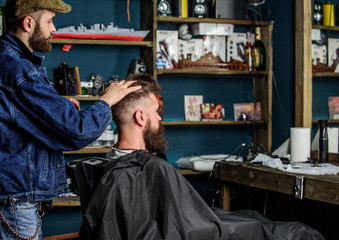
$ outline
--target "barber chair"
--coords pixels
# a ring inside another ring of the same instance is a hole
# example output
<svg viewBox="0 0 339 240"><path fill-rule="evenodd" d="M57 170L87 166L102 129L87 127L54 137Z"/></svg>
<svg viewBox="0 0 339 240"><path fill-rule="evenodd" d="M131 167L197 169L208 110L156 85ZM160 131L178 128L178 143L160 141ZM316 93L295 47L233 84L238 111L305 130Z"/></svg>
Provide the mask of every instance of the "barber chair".
<svg viewBox="0 0 339 240"><path fill-rule="evenodd" d="M70 161L67 165L67 170L72 182L72 189L74 193L80 196L81 208L83 213L85 212L86 208L94 190L102 175L102 169L100 166L110 161L110 160L104 158L94 157L82 159Z"/></svg>

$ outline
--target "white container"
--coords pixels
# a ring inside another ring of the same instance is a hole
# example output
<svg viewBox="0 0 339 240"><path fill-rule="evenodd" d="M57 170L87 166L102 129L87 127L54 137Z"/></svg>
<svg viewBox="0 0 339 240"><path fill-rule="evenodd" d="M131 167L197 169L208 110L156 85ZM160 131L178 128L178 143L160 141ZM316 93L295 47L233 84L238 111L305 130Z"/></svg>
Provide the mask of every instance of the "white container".
<svg viewBox="0 0 339 240"><path fill-rule="evenodd" d="M290 129L290 134L291 140L290 144L291 154L291 161L294 162L304 162L308 161L310 157L311 147L311 133L310 128L306 128L296 127Z"/></svg>

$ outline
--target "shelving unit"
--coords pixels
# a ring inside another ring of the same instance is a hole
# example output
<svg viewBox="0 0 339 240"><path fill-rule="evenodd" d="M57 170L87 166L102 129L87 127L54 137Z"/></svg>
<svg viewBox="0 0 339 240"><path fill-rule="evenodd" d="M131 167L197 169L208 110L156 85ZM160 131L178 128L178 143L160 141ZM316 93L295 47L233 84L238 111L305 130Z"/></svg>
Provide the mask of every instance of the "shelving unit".
<svg viewBox="0 0 339 240"><path fill-rule="evenodd" d="M148 0L141 2L141 30L150 30L150 32L143 41L126 41L104 40L68 39L52 39L53 44L78 44L103 45L140 46L141 57L145 60L148 71L158 80L163 77L184 77L213 78L217 77L227 81L227 78L236 78L241 77L253 79L253 87L254 97L253 101L261 103L263 120L254 122L248 121L219 121L207 122L201 121L197 122L187 121L163 121L165 127L202 127L211 126L215 127L234 126L246 126L250 125L254 126L255 131L254 138L254 143L263 144L269 152L272 144L272 124L271 122L272 108L272 46L271 39L273 28L273 22L254 22L243 20L217 19L207 18L186 18L157 16L157 1ZM191 69L171 69L157 70L155 62L156 58L156 32L160 23L172 24L191 23L222 23L233 24L241 26L252 26L254 25L262 27L263 42L265 43L267 55L267 62L266 71L260 71L256 72L244 71L209 70ZM85 148L78 151L64 152L66 154L106 153L110 148ZM79 101L96 101L98 97L71 96ZM64 96L69 98L70 96Z"/></svg>
<svg viewBox="0 0 339 240"><path fill-rule="evenodd" d="M317 123L317 120L313 120L312 111L312 99L313 77L320 77L335 81L338 76L339 78L339 73L331 72L326 72L312 73L312 37L311 35L312 29L317 29L335 32L339 32L339 27L337 26L332 27L321 25L312 25L312 1L306 0L296 1L295 15L296 17L296 61L295 94L296 98L295 105L295 127L305 127L312 128L312 125ZM335 124L339 124L339 120L331 120L328 122Z"/></svg>
<svg viewBox="0 0 339 240"><path fill-rule="evenodd" d="M254 79L254 97L253 101L260 102L263 107L262 110L263 121L259 121L254 123L250 122L227 121L217 122L192 122L178 121L164 122L165 127L179 127L202 126L242 126L250 124L255 125L254 143L259 143L264 145L269 152L271 150L272 140L272 125L271 121L272 109L272 59L273 57L271 37L272 37L273 26L273 22L253 22L245 20L215 19L217 18L194 18L190 17L186 18L174 17L157 16L157 1L148 0L141 3L141 25L142 29L151 30L146 40L153 41L153 48L142 49L141 53L146 62L148 69L151 69L156 79L160 82L162 77L195 77L202 78L213 77L224 78L225 82L229 78L245 77ZM220 23L233 24L247 27L254 26L260 26L262 29L262 40L266 46L267 62L266 71L255 72L245 71L206 70L194 69L171 69L157 70L155 61L156 59L156 32L158 28L158 24L182 24L185 23Z"/></svg>

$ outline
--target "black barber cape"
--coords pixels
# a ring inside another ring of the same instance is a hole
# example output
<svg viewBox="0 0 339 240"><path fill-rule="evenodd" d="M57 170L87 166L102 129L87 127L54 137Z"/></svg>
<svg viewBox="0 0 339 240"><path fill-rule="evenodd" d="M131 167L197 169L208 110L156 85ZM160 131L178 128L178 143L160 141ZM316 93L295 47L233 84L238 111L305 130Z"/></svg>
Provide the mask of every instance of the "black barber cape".
<svg viewBox="0 0 339 240"><path fill-rule="evenodd" d="M227 213L223 223L219 218L187 181L173 166L163 159L143 151L135 151L104 164L104 172L90 200L84 215L84 220L80 235L81 239L120 240L158 240L162 239L177 240L183 239L200 240L231 239L253 240L268 239L277 239L261 222L241 215L232 216L227 212L220 209L216 212Z"/></svg>

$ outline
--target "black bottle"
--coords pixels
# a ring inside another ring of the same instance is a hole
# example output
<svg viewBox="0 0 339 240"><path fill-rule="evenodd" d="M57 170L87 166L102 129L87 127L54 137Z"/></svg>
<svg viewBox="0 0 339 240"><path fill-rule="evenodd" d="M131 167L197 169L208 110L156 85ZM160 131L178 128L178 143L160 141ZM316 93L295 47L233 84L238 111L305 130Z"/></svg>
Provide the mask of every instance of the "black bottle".
<svg viewBox="0 0 339 240"><path fill-rule="evenodd" d="M328 130L327 132L328 124L328 120L318 120L319 134L319 148L318 155L319 163L327 163L328 161Z"/></svg>

